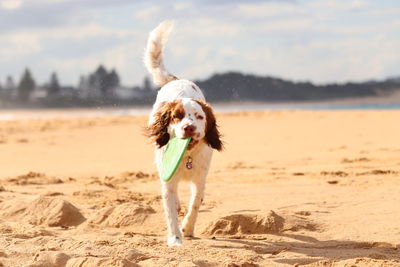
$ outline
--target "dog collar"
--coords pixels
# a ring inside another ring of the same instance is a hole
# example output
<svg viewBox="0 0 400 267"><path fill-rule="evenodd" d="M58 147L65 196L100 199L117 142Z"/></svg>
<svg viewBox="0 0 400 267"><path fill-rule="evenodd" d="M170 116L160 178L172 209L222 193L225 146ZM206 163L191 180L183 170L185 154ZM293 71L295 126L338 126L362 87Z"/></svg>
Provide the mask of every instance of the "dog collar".
<svg viewBox="0 0 400 267"><path fill-rule="evenodd" d="M190 170L193 168L192 159L189 155L186 162L186 164L185 164L187 169Z"/></svg>

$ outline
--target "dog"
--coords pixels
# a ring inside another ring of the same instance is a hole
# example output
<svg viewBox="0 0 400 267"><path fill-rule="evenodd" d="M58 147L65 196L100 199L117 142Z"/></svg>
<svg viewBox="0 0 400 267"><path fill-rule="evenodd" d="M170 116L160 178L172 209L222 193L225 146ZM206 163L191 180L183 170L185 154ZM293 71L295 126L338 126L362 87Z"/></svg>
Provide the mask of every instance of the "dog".
<svg viewBox="0 0 400 267"><path fill-rule="evenodd" d="M145 66L152 76L155 84L161 87L158 93L150 115L147 127L147 134L151 141L156 145L155 160L158 171L161 177L162 157L169 139L175 136L181 138L192 137L180 165L172 177L167 183L161 179L163 205L167 223L167 243L171 246L182 245L182 237L193 237L194 229L200 206L203 200L206 180L210 165L213 149L220 151L224 147L213 110L210 105L206 103L205 98L200 88L191 81L178 78L167 71L163 62L163 52L165 44L174 24L174 21L164 21L150 33L145 51L144 60ZM181 228L179 229L178 216L180 204L177 193L178 183L183 180L190 182L191 196L187 213L183 219Z"/></svg>

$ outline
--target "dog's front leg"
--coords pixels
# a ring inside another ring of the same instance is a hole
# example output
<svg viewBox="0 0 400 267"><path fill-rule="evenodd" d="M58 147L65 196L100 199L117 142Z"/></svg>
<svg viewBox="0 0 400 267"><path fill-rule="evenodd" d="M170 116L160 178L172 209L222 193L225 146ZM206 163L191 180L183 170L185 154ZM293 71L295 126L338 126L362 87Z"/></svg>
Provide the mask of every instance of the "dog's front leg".
<svg viewBox="0 0 400 267"><path fill-rule="evenodd" d="M162 182L162 196L165 214L167 222L167 232L168 230L167 243L171 246L182 245L182 235L179 228L178 218L177 203L178 199L177 194L177 188L178 182L174 180L176 179L172 179L168 182Z"/></svg>
<svg viewBox="0 0 400 267"><path fill-rule="evenodd" d="M191 197L188 212L184 218L182 222L182 231L184 236L187 237L192 237L194 233L194 227L198 214L201 203L203 199L205 186L205 179L201 179L200 181L193 182L190 184L191 188Z"/></svg>

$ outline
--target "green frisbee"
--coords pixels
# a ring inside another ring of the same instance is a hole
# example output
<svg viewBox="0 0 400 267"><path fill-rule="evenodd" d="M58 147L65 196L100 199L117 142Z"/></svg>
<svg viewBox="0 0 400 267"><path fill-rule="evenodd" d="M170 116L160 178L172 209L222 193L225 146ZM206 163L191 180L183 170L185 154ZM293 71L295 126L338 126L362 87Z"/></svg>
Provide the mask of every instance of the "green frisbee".
<svg viewBox="0 0 400 267"><path fill-rule="evenodd" d="M192 138L188 138L182 139L177 137L173 137L168 143L163 155L161 173L161 179L166 182L170 180L177 169L189 144L191 139Z"/></svg>

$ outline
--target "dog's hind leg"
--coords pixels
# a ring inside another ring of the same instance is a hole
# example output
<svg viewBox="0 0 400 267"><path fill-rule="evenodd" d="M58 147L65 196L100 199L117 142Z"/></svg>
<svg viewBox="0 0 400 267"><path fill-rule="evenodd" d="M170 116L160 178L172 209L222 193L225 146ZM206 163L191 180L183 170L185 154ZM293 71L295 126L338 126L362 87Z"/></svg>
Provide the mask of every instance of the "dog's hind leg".
<svg viewBox="0 0 400 267"><path fill-rule="evenodd" d="M205 183L205 179L201 179L201 180L193 182L190 184L191 190L191 197L188 212L184 218L182 222L182 231L184 236L187 237L192 237L194 233L194 227L198 214L200 206L204 196Z"/></svg>
<svg viewBox="0 0 400 267"><path fill-rule="evenodd" d="M167 222L167 232L168 230L167 243L171 246L182 245L182 235L179 228L178 217L177 205L177 201L179 201L177 197L177 187L179 182L172 178L169 182L162 182L162 195L164 210Z"/></svg>

